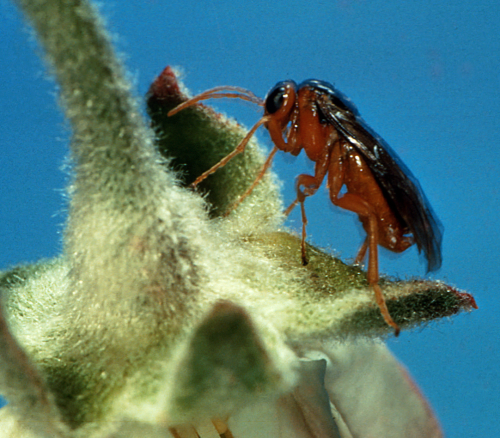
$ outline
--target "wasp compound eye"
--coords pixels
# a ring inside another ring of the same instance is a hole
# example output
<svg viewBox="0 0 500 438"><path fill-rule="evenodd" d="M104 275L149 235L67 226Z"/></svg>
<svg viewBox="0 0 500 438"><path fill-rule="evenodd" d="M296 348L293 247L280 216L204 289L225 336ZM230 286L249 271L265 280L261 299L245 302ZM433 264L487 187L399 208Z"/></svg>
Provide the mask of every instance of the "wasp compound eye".
<svg viewBox="0 0 500 438"><path fill-rule="evenodd" d="M283 106L284 97L287 92L286 86L282 83L276 85L268 94L265 100L265 109L268 114L273 114L279 110Z"/></svg>

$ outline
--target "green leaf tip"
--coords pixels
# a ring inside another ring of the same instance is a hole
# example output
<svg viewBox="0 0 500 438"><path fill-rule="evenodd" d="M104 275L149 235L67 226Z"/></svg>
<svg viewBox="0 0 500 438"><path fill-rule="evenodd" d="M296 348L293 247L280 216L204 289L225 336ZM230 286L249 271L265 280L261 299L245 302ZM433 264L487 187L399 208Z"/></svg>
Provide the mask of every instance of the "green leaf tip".
<svg viewBox="0 0 500 438"><path fill-rule="evenodd" d="M291 362L289 366L284 367L273 360L273 353L261 336L261 332L244 309L228 301L218 301L194 331L185 348L185 352L181 355L172 379L171 396L168 410L170 414L169 423L183 423L199 420L225 417L242 407L241 403L247 404L269 394L279 394L290 389L290 382L294 379L293 366L293 354L288 352ZM286 349L282 344L279 348Z"/></svg>

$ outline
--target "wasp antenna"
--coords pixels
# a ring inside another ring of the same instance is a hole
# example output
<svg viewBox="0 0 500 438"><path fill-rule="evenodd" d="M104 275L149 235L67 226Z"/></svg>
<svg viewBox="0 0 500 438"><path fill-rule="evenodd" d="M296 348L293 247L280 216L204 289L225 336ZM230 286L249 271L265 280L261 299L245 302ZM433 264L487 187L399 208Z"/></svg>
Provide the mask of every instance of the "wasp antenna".
<svg viewBox="0 0 500 438"><path fill-rule="evenodd" d="M240 87L232 86L220 86L212 89L202 94L209 93L213 95L208 98L221 98L225 97L230 98L238 98L252 102L262 106L264 105L264 100L257 96L252 92L246 89Z"/></svg>
<svg viewBox="0 0 500 438"><path fill-rule="evenodd" d="M263 106L265 101L248 90L239 87L229 86L220 86L206 91L184 102L173 109L168 114L169 117L174 115L180 111L197 103L204 100L219 98L239 98Z"/></svg>

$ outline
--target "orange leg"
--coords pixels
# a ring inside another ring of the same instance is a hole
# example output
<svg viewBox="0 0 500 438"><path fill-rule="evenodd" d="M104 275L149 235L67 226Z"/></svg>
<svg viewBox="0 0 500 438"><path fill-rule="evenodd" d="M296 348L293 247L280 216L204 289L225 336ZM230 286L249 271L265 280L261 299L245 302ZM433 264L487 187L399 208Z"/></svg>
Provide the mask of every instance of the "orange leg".
<svg viewBox="0 0 500 438"><path fill-rule="evenodd" d="M367 279L375 294L375 299L377 304L386 323L395 329L395 336L399 335L400 329L390 315L381 289L378 283L379 279L378 260L378 234L377 217L373 212L371 207L365 200L354 194L347 193L340 198L332 197L332 202L340 207L354 212L361 216L368 218L367 237L361 249L362 251L366 252L366 245L368 250L368 258ZM357 261L361 251L356 260Z"/></svg>
<svg viewBox="0 0 500 438"><path fill-rule="evenodd" d="M291 212L297 205L299 203L298 199L295 199L285 211L284 214L286 216L288 216Z"/></svg>
<svg viewBox="0 0 500 438"><path fill-rule="evenodd" d="M363 263L364 258L365 258L369 243L369 241L368 237L367 237L360 248L354 262L355 265L362 265Z"/></svg>
<svg viewBox="0 0 500 438"><path fill-rule="evenodd" d="M314 176L306 174L300 174L297 178L296 183L297 199L285 210L285 215L288 215L299 202L301 206L302 226L301 251L301 255L303 266L307 265L306 248L305 242L306 238L306 231L307 219L304 204L306 197L314 195L321 185L328 170L330 162L330 147L324 149L323 153L317 160L315 164L315 172Z"/></svg>
<svg viewBox="0 0 500 438"><path fill-rule="evenodd" d="M328 186L330 193L330 198L332 203L342 208L353 212L366 219L365 226L367 236L355 260L356 263L360 263L364 258L368 250L368 256L367 279L375 294L375 299L385 322L395 330L395 336L399 336L400 328L393 320L389 312L381 289L378 283L379 279L378 260L378 241L379 243L377 218L375 210L370 203L365 200L360 196L349 191L339 198L340 191L345 183L346 175L349 170L348 164L351 158L343 149L342 144L338 143L332 151L331 159L328 178Z"/></svg>
<svg viewBox="0 0 500 438"><path fill-rule="evenodd" d="M301 207L302 225L301 254L302 262L304 266L308 263L306 255L306 248L305 244L307 219L304 204L306 197L314 195L320 186L324 178L326 172L319 172L313 176L305 174L298 175L296 186L297 194L297 198L285 212L286 215L299 202ZM304 190L300 189L304 186ZM316 166L317 170L318 166Z"/></svg>
<svg viewBox="0 0 500 438"><path fill-rule="evenodd" d="M305 247L306 232L307 218L306 216L304 203L305 197L304 195L304 199L300 200L302 222L302 226L301 247L301 255L302 263L305 267L308 263L306 255L306 245Z"/></svg>
<svg viewBox="0 0 500 438"><path fill-rule="evenodd" d="M241 153L245 150L247 144L256 131L260 126L268 121L268 117L264 117L259 120L247 134L244 139L240 142L234 150L213 166L208 170L199 176L191 185L192 188L195 188L199 183L225 165L233 158L237 155Z"/></svg>
<svg viewBox="0 0 500 438"><path fill-rule="evenodd" d="M261 168L256 178L250 187L246 190L244 194L237 199L228 209L223 215L223 217L226 217L243 202L243 200L251 194L254 189L262 179L270 166L272 162L273 156L277 153L278 149L277 147L274 147Z"/></svg>

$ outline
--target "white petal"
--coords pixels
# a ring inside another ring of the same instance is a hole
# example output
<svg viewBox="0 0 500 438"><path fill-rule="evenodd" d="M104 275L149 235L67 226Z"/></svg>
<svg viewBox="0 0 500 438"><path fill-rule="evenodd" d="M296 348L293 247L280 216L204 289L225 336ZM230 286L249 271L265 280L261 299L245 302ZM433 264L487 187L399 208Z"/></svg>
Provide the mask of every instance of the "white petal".
<svg viewBox="0 0 500 438"><path fill-rule="evenodd" d="M406 371L391 354L384 344L375 342L346 343L323 350L329 359L325 381L327 390L331 399L353 436L361 438L367 437L402 438L438 438L443 436L439 425L428 404Z"/></svg>
<svg viewBox="0 0 500 438"><path fill-rule="evenodd" d="M330 404L324 385L325 360L317 361L301 361L300 380L293 392L276 399L270 398L262 399L260 403L246 408L230 418L228 424L235 438L257 438L268 437L299 438L341 438L339 432L331 413Z"/></svg>

